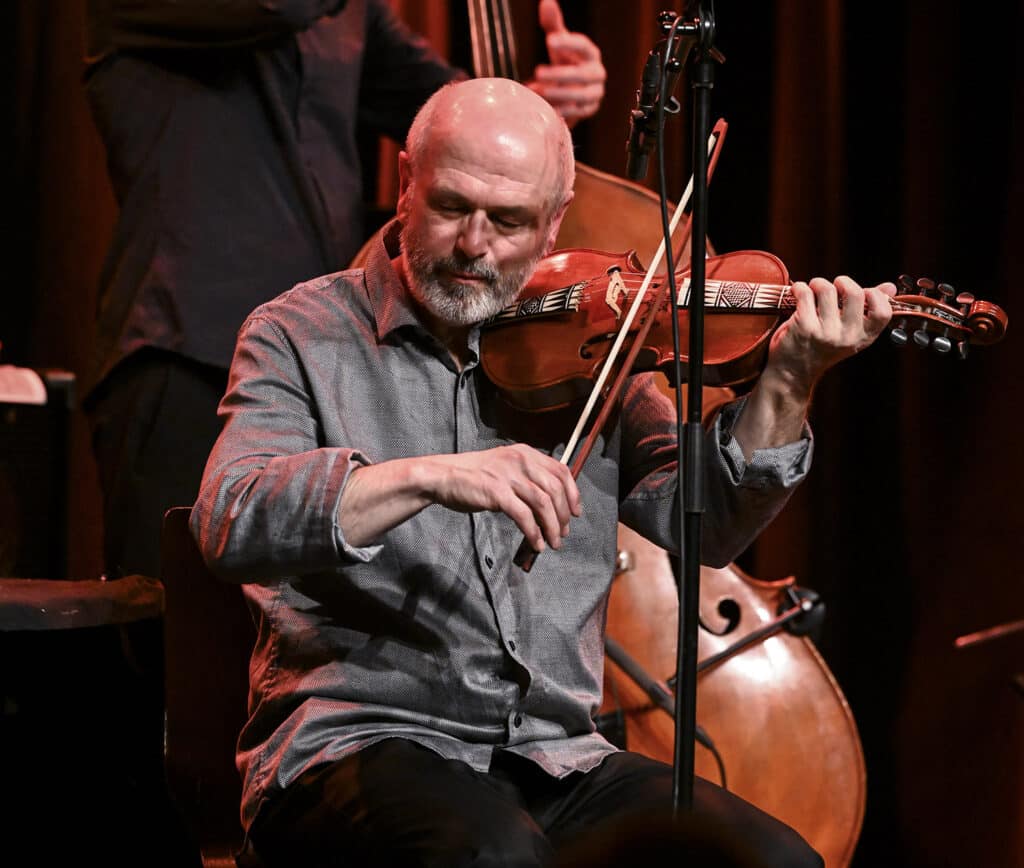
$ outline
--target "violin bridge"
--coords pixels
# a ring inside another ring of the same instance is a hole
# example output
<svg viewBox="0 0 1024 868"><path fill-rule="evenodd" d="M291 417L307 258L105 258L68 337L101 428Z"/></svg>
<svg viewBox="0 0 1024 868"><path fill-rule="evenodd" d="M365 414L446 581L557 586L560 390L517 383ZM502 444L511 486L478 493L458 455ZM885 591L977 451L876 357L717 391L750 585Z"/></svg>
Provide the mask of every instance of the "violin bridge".
<svg viewBox="0 0 1024 868"><path fill-rule="evenodd" d="M628 296L628 292L618 268L611 268L608 273L610 278L606 290L605 302L615 313L616 319L620 319L622 315L622 311L617 302L620 296Z"/></svg>

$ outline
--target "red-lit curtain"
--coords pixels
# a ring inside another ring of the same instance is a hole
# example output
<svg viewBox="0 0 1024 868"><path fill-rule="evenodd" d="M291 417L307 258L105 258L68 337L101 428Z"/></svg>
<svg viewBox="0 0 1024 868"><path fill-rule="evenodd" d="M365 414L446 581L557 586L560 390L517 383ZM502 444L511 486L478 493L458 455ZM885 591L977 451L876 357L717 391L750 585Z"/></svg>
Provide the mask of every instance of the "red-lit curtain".
<svg viewBox="0 0 1024 868"><path fill-rule="evenodd" d="M965 363L878 345L825 377L815 396L816 459L811 477L750 555L755 574L771 579L791 572L826 598L829 614L820 644L846 693L861 729L868 761L869 797L858 865L1020 864L1024 858L1024 701L1009 685L1009 676L1024 669L1024 635L1007 638L967 653L951 649L954 635L1024 617L1018 545L1024 521L1023 463L1017 409L1022 402L1019 275L1024 269L1024 54L1018 50L1024 4L990 4L966 14L950 0L869 5L830 0L792 0L747 5L718 0L719 45L727 56L714 93L714 112L730 121L730 132L712 190L711 236L718 249L766 248L780 255L796 278L849 272L873 283L905 271L950 282L1007 308L1012 326L1002 345L974 351ZM8 9L8 115L16 152L8 164L10 198L6 287L0 298L0 333L6 362L84 370L90 351L97 276L115 213L100 148L85 106L80 79L83 0L58 5L21 0ZM660 4L643 0L563 0L568 24L587 31L601 47L609 73L607 97L598 115L575 130L581 159L602 170L622 174L627 119ZM74 575L95 576L99 562L98 493L82 424L75 414L70 561ZM459 47L449 29L452 6L396 0L403 15L444 51ZM688 130L670 128L670 190L682 187ZM535 2L515 0L516 15L535 16ZM393 202L395 186L380 185L380 198Z"/></svg>

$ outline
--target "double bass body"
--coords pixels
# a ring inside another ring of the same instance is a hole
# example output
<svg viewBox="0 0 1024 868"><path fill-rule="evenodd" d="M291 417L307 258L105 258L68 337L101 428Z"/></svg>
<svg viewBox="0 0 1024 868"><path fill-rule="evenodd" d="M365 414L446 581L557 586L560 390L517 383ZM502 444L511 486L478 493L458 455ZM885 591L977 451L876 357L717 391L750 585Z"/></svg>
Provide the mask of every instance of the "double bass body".
<svg viewBox="0 0 1024 868"><path fill-rule="evenodd" d="M699 742L695 748L695 773L720 785L724 771L726 788L798 830L823 857L827 868L844 868L851 860L864 817L866 774L859 736L845 697L811 640L782 629L704 669L702 665L731 645L774 621L794 580L758 581L733 565L719 569L701 568L701 619L711 630L700 630L697 693L697 723L718 756ZM632 564L613 581L608 614L608 633L649 675L666 682L675 671L678 601L675 579L667 554L621 524L618 544ZM653 703L645 690L610 658L606 660L603 715L618 713L624 717L627 748L671 764L676 724L671 716Z"/></svg>

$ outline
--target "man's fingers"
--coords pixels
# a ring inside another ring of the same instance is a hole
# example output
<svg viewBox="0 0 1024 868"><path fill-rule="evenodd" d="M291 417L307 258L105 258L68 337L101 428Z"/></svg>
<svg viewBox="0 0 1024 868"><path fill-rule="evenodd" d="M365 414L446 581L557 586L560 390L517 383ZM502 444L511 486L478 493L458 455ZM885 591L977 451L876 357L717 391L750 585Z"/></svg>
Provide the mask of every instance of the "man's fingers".
<svg viewBox="0 0 1024 868"><path fill-rule="evenodd" d="M893 311L890 299L896 294L896 286L891 283L885 283L866 291L865 298L865 311L867 319L870 324L870 332L874 338L882 332L892 318Z"/></svg>
<svg viewBox="0 0 1024 868"><path fill-rule="evenodd" d="M584 34L576 32L560 32L547 35L545 43L548 53L553 63L557 65L570 64L590 63L601 64L601 52L596 43Z"/></svg>
<svg viewBox="0 0 1024 868"><path fill-rule="evenodd" d="M541 27L549 36L557 33L561 33L566 31L564 20L560 6L557 0L540 0L538 10L538 19Z"/></svg>
<svg viewBox="0 0 1024 868"><path fill-rule="evenodd" d="M566 78L567 85L553 85L535 80L527 85L550 103L555 110L567 121L584 119L592 116L599 110L604 94L604 81L588 82L581 78Z"/></svg>
<svg viewBox="0 0 1024 868"><path fill-rule="evenodd" d="M536 552L545 547L560 548L572 516L581 514L578 486L569 468L554 458L521 443L474 455L474 462L483 460L487 469L483 475L500 484L486 486L492 491L488 508L502 512L515 522Z"/></svg>
<svg viewBox="0 0 1024 868"><path fill-rule="evenodd" d="M593 68L603 81L608 75L601 60L601 50L589 39L581 33L569 33L562 36L548 38L548 54L551 59L551 63L541 63L537 70L559 70L565 67L584 67Z"/></svg>
<svg viewBox="0 0 1024 868"><path fill-rule="evenodd" d="M822 278L813 278L809 284L813 292L818 318L825 327L831 324L837 324L841 322L839 291L837 287L829 281Z"/></svg>
<svg viewBox="0 0 1024 868"><path fill-rule="evenodd" d="M557 491L557 486L537 484L528 479L516 479L510 485L509 502L501 504L502 511L506 512L517 524L536 551L541 551L535 544L542 540L555 549L561 548L562 538L567 534L569 517L565 496Z"/></svg>
<svg viewBox="0 0 1024 868"><path fill-rule="evenodd" d="M556 0L541 0L538 10L539 21L545 33L545 40L551 63L539 65L535 70L533 79L528 86L548 101L571 126L574 122L591 116L597 112L604 96L607 73L602 62L600 49L588 36L566 30L560 6Z"/></svg>
<svg viewBox="0 0 1024 868"><path fill-rule="evenodd" d="M541 552L546 547L544 534L533 510L518 496L511 494L507 502L499 505L500 510L511 518L519 528L525 539L535 552Z"/></svg>
<svg viewBox="0 0 1024 868"><path fill-rule="evenodd" d="M537 75L528 85L536 90L540 89L546 99L600 99L604 94L604 84L603 67L589 63L582 67L537 67Z"/></svg>
<svg viewBox="0 0 1024 868"><path fill-rule="evenodd" d="M866 312L865 291L858 283L848 276L840 276L835 279L835 291L840 309L840 318L843 328L851 334L858 335L863 332Z"/></svg>

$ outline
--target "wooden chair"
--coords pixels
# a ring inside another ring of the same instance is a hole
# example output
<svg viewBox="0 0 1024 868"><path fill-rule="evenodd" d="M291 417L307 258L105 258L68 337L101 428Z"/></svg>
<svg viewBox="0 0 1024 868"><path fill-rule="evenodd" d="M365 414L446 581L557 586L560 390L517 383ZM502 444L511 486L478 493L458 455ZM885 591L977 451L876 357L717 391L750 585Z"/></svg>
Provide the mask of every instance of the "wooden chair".
<svg viewBox="0 0 1024 868"><path fill-rule="evenodd" d="M218 581L207 569L188 528L190 508L180 507L169 510L164 517L161 552L164 599L166 723L164 757L168 787L189 831L198 846L204 868L233 868L249 861L239 858L243 835L239 817L241 782L234 763L236 740L246 717L248 686L248 662L255 638L255 629L239 587Z"/></svg>

